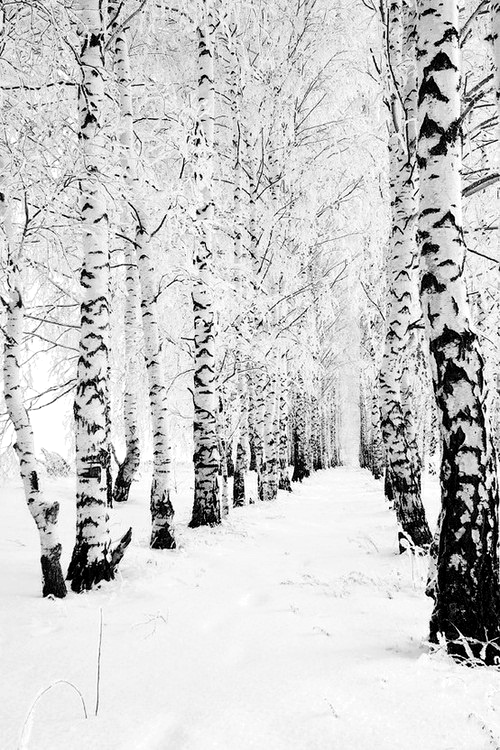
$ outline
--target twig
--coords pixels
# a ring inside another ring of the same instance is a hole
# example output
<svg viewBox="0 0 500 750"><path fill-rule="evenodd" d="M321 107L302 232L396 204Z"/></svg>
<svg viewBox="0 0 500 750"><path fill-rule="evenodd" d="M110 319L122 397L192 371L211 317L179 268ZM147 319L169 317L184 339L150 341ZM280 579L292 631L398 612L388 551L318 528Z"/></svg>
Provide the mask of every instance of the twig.
<svg viewBox="0 0 500 750"><path fill-rule="evenodd" d="M79 689L70 681L63 679L59 679L52 683L41 691L36 697L31 706L22 727L19 739L18 750L27 750L30 737L32 723L34 711L41 697L48 692L54 687L59 684L65 684L69 686L77 693L80 698L85 719L88 719L88 715L84 698Z"/></svg>
<svg viewBox="0 0 500 750"><path fill-rule="evenodd" d="M485 189L494 184L500 180L500 174L496 173L493 173L465 187L462 191L462 197L469 197L477 192Z"/></svg>
<svg viewBox="0 0 500 750"><path fill-rule="evenodd" d="M129 24L134 17L141 12L146 4L147 0L143 0L143 1L120 25L109 37L104 48L106 52L110 47L111 43L113 42L117 35L121 33Z"/></svg>
<svg viewBox="0 0 500 750"><path fill-rule="evenodd" d="M378 311L383 321L385 321L385 316L377 303L371 298L366 289L362 281L360 279L360 284L366 296L371 303Z"/></svg>

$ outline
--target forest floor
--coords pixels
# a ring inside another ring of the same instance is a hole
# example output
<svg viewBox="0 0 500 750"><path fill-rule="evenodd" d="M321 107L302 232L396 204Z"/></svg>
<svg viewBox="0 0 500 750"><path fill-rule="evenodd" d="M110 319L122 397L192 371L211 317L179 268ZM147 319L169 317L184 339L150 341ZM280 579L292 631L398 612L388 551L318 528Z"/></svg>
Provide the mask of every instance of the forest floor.
<svg viewBox="0 0 500 750"><path fill-rule="evenodd" d="M146 479L135 485L131 502L112 511L114 537L132 523L135 535L116 580L87 595L70 595L63 601L42 600L38 593L37 540L18 485L1 492L5 523L0 531L0 749L34 750L374 750L483 750L500 747L500 671L458 666L441 653L429 655L425 640L431 604L423 592L427 566L422 558L396 554L396 527L393 513L384 502L381 484L364 471L344 468L317 473L289 494L281 493L277 503L236 509L219 529L188 530L190 475L178 479L178 551L154 552L148 548L148 508ZM61 524L67 563L74 529L73 479L53 481L48 490L58 496L62 504ZM68 680L83 694L89 718L85 720L80 699L73 687L61 682L40 697L28 722L25 718L38 694L58 680ZM95 717L97 652L102 611L102 634L99 711ZM431 517L435 519L437 488L431 481L425 491Z"/></svg>

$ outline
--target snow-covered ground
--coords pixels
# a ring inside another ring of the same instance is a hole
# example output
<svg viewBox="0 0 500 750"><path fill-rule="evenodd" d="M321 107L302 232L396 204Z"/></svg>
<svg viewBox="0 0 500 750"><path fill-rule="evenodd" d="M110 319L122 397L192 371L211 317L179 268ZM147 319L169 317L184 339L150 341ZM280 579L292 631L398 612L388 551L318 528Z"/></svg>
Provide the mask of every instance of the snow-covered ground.
<svg viewBox="0 0 500 750"><path fill-rule="evenodd" d="M0 529L0 625L1 639L0 688L0 749L22 748L33 750L350 750L483 750L500 746L500 673L492 669L467 669L438 654L429 656L424 642L431 604L423 594L424 560L397 555L394 514L385 507L381 485L359 468L320 472L272 505L254 505L233 511L220 529L187 530L190 475L181 472L177 502L179 551L155 552L148 549L147 482L138 483L130 503L113 511L114 535L132 523L135 537L123 563L117 580L88 595L69 595L65 601L45 601L38 596L37 539L18 485L2 490L2 505L7 524ZM48 486L61 499L65 556L70 556L73 527L73 481L60 480ZM96 666L101 610L103 623L99 713L95 718ZM57 680L67 680L80 690L90 718L84 720L81 701L73 687L61 682L40 697L27 723L25 719L38 694ZM436 514L436 487L430 483L425 490L432 517Z"/></svg>

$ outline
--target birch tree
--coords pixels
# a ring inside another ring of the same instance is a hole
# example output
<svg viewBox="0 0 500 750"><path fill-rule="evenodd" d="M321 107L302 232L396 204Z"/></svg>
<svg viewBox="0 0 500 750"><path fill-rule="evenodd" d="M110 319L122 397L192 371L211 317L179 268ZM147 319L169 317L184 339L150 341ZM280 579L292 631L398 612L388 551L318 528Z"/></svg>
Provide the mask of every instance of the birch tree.
<svg viewBox="0 0 500 750"><path fill-rule="evenodd" d="M415 330L420 326L421 313L418 296L418 258L416 240L416 224L418 208L418 175L416 165L416 99L415 10L412 0L394 1L390 3L385 20L386 32L389 102L391 115L389 121L389 149L390 195L392 210L392 224L387 256L388 296L385 347L380 376L381 423L386 455L386 491L393 502L401 529L400 548L402 552L407 544L406 536L414 546L424 547L430 543L431 536L421 499L421 462L414 434L412 410L404 410L402 382L415 359L412 354L416 344Z"/></svg>
<svg viewBox="0 0 500 750"><path fill-rule="evenodd" d="M228 70L228 91L231 125L231 148L233 191L232 201L233 207L232 233L235 271L234 276L235 290L241 307L244 299L245 245L243 237L245 231L244 192L245 179L243 164L246 140L242 118L242 108L243 96L241 48L237 39L239 33L237 24L234 18L226 27L225 42L227 57L226 63ZM236 327L236 342L235 365L238 374L237 380L239 415L236 436L236 449L233 486L233 507L244 506L246 498L245 477L249 462L248 429L248 388L245 373L245 358L243 352L244 329L246 322L240 313Z"/></svg>
<svg viewBox="0 0 500 750"><path fill-rule="evenodd" d="M259 490L259 499L263 501L271 501L276 499L278 490L279 478L279 406L277 390L276 374L273 366L264 394L265 400L263 426L263 457Z"/></svg>
<svg viewBox="0 0 500 750"><path fill-rule="evenodd" d="M492 663L498 654L499 624L498 499L496 459L491 438L483 357L476 333L472 328L463 273L464 247L462 224L460 117L460 61L458 4L453 0L418 0L419 122L418 157L420 172L419 232L422 268L421 295L429 344L434 390L440 420L442 448L441 479L441 509L435 580L433 585L434 607L430 625L431 640L445 639L449 653L466 658L470 653L487 663Z"/></svg>
<svg viewBox="0 0 500 750"><path fill-rule="evenodd" d="M220 493L220 460L217 430L218 401L216 359L216 323L212 295L211 265L213 261L213 223L214 207L212 193L212 180L214 136L214 43L216 20L211 0L202 0L202 17L197 29L199 78L198 83L198 118L195 135L196 163L195 181L199 192L200 202L196 214L196 247L194 259L195 277L192 292L194 323L194 377L193 394L194 416L193 430L194 446L194 501L190 526L215 525L221 522Z"/></svg>
<svg viewBox="0 0 500 750"><path fill-rule="evenodd" d="M123 460L120 464L114 485L113 494L113 502L124 502L128 500L132 483L140 466L140 447L138 421L138 408L137 389L139 382L139 370L137 360L138 341L137 328L137 314L139 303L139 283L136 260L132 243L128 242L125 249L126 273L126 294L124 320L124 335L126 351L130 353L129 361L127 366L123 404L124 427L126 452Z"/></svg>
<svg viewBox="0 0 500 750"><path fill-rule="evenodd" d="M100 0L80 0L76 6L81 44L79 55L81 70L81 81L78 88L79 136L83 162L83 172L81 180L81 214L83 261L80 280L82 299L81 307L80 352L77 369L77 384L74 406L76 449L77 495L76 541L68 573L72 589L78 591L90 588L104 580L111 580L131 536L131 529L115 548L111 548L107 502L107 471L109 464L109 431L108 358L109 336L109 249L107 205L102 180L103 162L105 158L105 141L102 126L104 94L104 33Z"/></svg>
<svg viewBox="0 0 500 750"><path fill-rule="evenodd" d="M127 260L127 303L125 317L126 335L131 348L135 343L136 309L139 292L144 340L145 363L148 375L150 409L153 441L153 473L151 482L150 505L152 526L150 546L155 549L173 549L176 545L173 524L174 511L171 500L171 448L168 431L167 392L162 363L162 345L159 328L158 295L158 284L152 255L151 240L147 227L144 205L141 196L142 187L137 174L137 156L134 145L132 81L128 38L130 31L126 18L123 23L120 14L122 3L110 2L109 7L111 33L114 37L114 64L118 87L121 119L120 128L121 163L126 198L132 207L133 236L126 244L125 256ZM137 440L137 398L131 390L136 386L133 369L131 383L126 389L124 406L127 447L127 455L120 469L123 476L122 484L131 482L139 460Z"/></svg>
<svg viewBox="0 0 500 750"><path fill-rule="evenodd" d="M119 467L114 487L114 501L123 502L128 499L130 488L140 464L140 446L138 432L138 411L137 402L138 370L137 360L138 338L139 281L133 241L125 241L124 256L126 267L126 294L124 318L124 330L126 351L130 354L126 373L123 410L126 452L124 458ZM133 113L131 77L128 43L129 25L121 23L120 9L122 4L111 0L108 3L109 29L112 37L113 59L118 88L120 109L119 113L120 175L126 186L133 187L135 168L133 134ZM123 208L122 215L123 226L120 227L119 235L124 239L127 235L127 211Z"/></svg>
<svg viewBox="0 0 500 750"><path fill-rule="evenodd" d="M279 376L281 380L279 392L279 441L278 445L279 467L279 489L289 492L292 491L288 469L289 467L289 442L288 438L289 434L289 391L288 364L288 359L286 355L282 355L281 359Z"/></svg>
<svg viewBox="0 0 500 750"><path fill-rule="evenodd" d="M8 414L14 428L16 437L14 448L18 458L27 505L37 527L40 539L42 582L42 593L44 597L50 596L62 598L66 595L66 586L60 560L62 547L58 537L57 524L60 504L55 500L48 500L43 490L38 464L35 454L34 436L30 418L24 403L21 375L22 353L22 342L24 334L24 307L21 289L21 274L19 266L23 246L17 248L12 229L12 219L5 183L6 162L3 158L0 162L0 186L0 230L1 254L7 265L5 293L0 296L6 315L3 352L4 396Z"/></svg>
<svg viewBox="0 0 500 750"><path fill-rule="evenodd" d="M239 419L234 472L233 487L233 507L239 507L245 504L246 497L245 484L245 475L249 468L248 422L248 394L247 379L244 374L240 372L238 376L239 408Z"/></svg>

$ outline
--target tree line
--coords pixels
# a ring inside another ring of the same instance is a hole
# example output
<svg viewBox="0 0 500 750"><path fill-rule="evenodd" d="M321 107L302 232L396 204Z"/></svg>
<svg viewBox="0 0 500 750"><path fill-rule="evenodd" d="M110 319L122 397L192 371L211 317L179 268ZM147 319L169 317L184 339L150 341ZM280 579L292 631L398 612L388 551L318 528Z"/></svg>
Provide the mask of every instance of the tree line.
<svg viewBox="0 0 500 750"><path fill-rule="evenodd" d="M450 654L494 662L498 639L498 494L495 443L498 405L484 356L496 303L482 258L495 263L490 237L497 217L491 195L499 176L494 168L499 95L500 3L479 2L460 10L455 0L391 0L378 4L301 0L272 4L265 0L199 0L175 7L163 1L59 0L52 3L12 3L3 8L0 43L0 207L5 399L28 505L40 534L43 595L65 596L67 579L77 593L113 578L133 532L111 542L108 509L126 502L144 459L144 442L151 447L151 548L176 548L172 471L180 424L191 424L194 481L191 527L219 525L232 507L273 499L316 470L340 465L346 379L355 382L359 395L359 462L381 478L398 522L400 550L430 550L431 640L445 639ZM30 412L60 398L72 398L76 477L76 540L67 576L61 570L57 503L48 497L36 452ZM439 463L442 506L437 532L432 536L421 499L421 471ZM41 354L49 358L56 383L28 398L34 387L32 365ZM256 472L257 496L248 491L249 472Z"/></svg>

